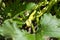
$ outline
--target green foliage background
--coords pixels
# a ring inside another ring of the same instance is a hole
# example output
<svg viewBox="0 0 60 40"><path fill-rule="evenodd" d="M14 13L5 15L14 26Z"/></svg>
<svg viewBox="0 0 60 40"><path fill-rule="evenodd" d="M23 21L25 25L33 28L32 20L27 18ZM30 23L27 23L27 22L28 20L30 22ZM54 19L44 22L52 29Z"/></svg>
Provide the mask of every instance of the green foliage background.
<svg viewBox="0 0 60 40"><path fill-rule="evenodd" d="M49 37L54 37L59 39L57 40L60 40L60 0L48 0L50 1L46 0L36 0L38 1L34 0L35 1L31 0L28 0L30 1L26 0L25 1L23 0L0 0L0 36L2 36L5 38L3 40L47 40L51 38ZM0 38L0 40L2 40L1 37Z"/></svg>

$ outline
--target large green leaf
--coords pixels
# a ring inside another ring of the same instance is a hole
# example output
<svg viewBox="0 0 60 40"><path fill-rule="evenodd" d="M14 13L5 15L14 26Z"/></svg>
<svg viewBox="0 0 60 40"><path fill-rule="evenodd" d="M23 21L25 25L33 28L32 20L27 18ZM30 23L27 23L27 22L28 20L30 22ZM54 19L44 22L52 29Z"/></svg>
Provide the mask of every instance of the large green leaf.
<svg viewBox="0 0 60 40"><path fill-rule="evenodd" d="M60 39L60 19L57 19L56 16L53 16L49 13L48 15L47 13L45 14L41 17L41 19L39 23L39 25L40 23L39 28L36 34L36 40L49 40L49 37L59 37Z"/></svg>
<svg viewBox="0 0 60 40"><path fill-rule="evenodd" d="M32 33L32 35L24 31L21 31L18 27L15 21L14 23L12 20L6 20L2 26L1 28L0 26L0 34L7 37L12 37L13 39L14 40L35 40L35 37Z"/></svg>
<svg viewBox="0 0 60 40"><path fill-rule="evenodd" d="M55 17L57 16L53 16L50 14L44 14L42 17L40 23L41 21L42 30L41 34L42 33L45 35L52 37L60 37L60 26L59 28L60 24L60 20Z"/></svg>

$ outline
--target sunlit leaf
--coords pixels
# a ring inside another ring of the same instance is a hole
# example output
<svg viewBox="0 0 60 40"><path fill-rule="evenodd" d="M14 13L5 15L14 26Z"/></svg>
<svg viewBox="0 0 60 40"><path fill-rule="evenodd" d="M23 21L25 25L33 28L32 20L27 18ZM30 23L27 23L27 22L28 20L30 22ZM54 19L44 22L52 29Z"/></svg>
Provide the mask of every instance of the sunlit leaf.
<svg viewBox="0 0 60 40"><path fill-rule="evenodd" d="M56 18L56 16L52 16L51 14L44 14L44 16L42 16L41 20L42 32L43 33L48 36L53 37L60 37L60 29L59 25L60 23L59 19Z"/></svg>

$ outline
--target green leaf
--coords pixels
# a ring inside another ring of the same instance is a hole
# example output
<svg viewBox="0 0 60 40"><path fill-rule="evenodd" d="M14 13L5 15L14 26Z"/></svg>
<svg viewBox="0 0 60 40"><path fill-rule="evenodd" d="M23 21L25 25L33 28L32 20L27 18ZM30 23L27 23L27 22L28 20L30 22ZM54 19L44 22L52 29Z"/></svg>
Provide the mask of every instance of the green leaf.
<svg viewBox="0 0 60 40"><path fill-rule="evenodd" d="M35 36L33 34L31 35L28 33L19 29L15 21L9 20L4 21L4 24L2 26L1 28L0 26L0 34L7 37L12 37L13 40L34 40L35 38Z"/></svg>
<svg viewBox="0 0 60 40"><path fill-rule="evenodd" d="M44 14L41 18L41 22L40 20L42 28L41 34L42 33L47 36L54 37L60 37L60 26L59 28L60 24L60 20L55 17L57 16L53 16L50 14Z"/></svg>
<svg viewBox="0 0 60 40"><path fill-rule="evenodd" d="M41 19L39 23L41 25L37 25L39 26L39 28L36 34L36 40L48 40L50 36L51 37L57 37L58 38L59 37L60 39L60 26L59 28L60 24L60 19L57 19L56 16L53 16L49 13L48 15L47 13L45 14L41 17Z"/></svg>
<svg viewBox="0 0 60 40"><path fill-rule="evenodd" d="M36 4L31 2L32 3L28 3L26 6L26 10L30 10L34 8L35 5L36 7Z"/></svg>
<svg viewBox="0 0 60 40"><path fill-rule="evenodd" d="M42 35L39 33L37 33L36 36L36 40L43 40Z"/></svg>

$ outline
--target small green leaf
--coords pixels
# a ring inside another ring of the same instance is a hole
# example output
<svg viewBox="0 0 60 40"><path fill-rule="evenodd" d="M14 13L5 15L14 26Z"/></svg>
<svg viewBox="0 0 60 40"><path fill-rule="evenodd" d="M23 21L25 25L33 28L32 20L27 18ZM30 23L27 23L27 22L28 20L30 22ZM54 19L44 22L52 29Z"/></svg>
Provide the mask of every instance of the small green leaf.
<svg viewBox="0 0 60 40"><path fill-rule="evenodd" d="M31 2L32 3L28 3L26 6L26 10L29 10L33 9L36 4Z"/></svg>

